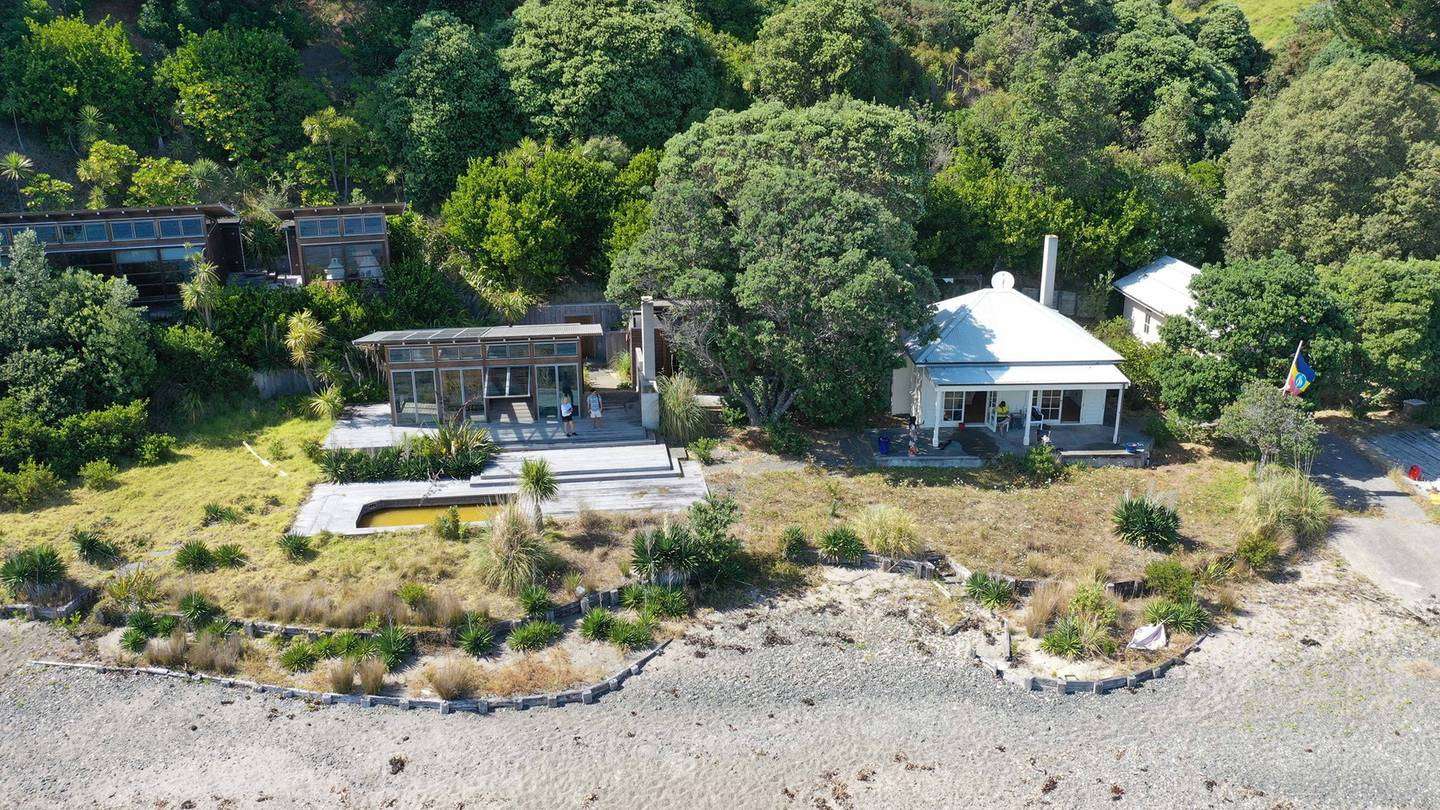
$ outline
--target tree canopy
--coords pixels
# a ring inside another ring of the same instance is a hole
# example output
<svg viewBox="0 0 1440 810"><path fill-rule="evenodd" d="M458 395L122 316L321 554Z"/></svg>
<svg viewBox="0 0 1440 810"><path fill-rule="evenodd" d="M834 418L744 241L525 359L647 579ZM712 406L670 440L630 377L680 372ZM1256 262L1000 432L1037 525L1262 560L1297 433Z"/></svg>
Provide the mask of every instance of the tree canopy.
<svg viewBox="0 0 1440 810"><path fill-rule="evenodd" d="M520 109L528 121L531 132L540 137L560 139L613 135L633 147L657 146L711 109L715 94L715 59L700 39L692 17L678 3L662 0L530 0L513 12L513 39L500 55Z"/></svg>
<svg viewBox="0 0 1440 810"><path fill-rule="evenodd" d="M643 293L682 302L666 326L674 342L702 372L742 402L753 425L779 419L795 406L816 423L851 421L872 411L882 399L903 331L923 327L935 292L929 271L913 259L913 221L919 212L927 142L915 119L898 111L852 100L835 99L812 107L788 110L773 102L736 113L717 113L669 142L660 164L649 229L617 262L608 293L614 300L632 302Z"/></svg>
<svg viewBox="0 0 1440 810"><path fill-rule="evenodd" d="M26 411L53 419L134 399L147 392L156 363L148 339L149 328L141 312L132 306L137 291L122 279L109 279L79 270L58 271L51 266L33 233L22 232L12 245L9 264L0 268L0 397L13 399Z"/></svg>
<svg viewBox="0 0 1440 810"><path fill-rule="evenodd" d="M1157 362L1162 402L1189 418L1214 419L1242 383L1260 379L1277 387L1282 384L1299 341L1306 341L1306 354L1320 378L1310 395L1333 403L1350 403L1359 394L1363 381L1361 359L1352 326L1346 314L1320 283L1315 267L1278 252L1268 258L1206 265L1190 284L1196 307L1187 315L1168 318L1160 329L1167 351Z"/></svg>
<svg viewBox="0 0 1440 810"><path fill-rule="evenodd" d="M1230 230L1228 250L1235 257L1259 257L1281 249L1316 264L1343 261L1356 250L1392 257L1433 257L1440 253L1440 104L1433 90L1417 84L1412 70L1397 62L1378 59L1367 64L1348 59L1304 75L1272 99L1261 100L1251 108L1228 155L1224 215Z"/></svg>
<svg viewBox="0 0 1440 810"><path fill-rule="evenodd" d="M174 115L202 141L214 157L232 161L244 158L265 162L276 160L302 141L301 119L324 104L323 94L300 74L299 55L280 33L271 30L227 28L190 36L157 69L157 80L175 92Z"/></svg>
<svg viewBox="0 0 1440 810"><path fill-rule="evenodd" d="M139 143L150 127L144 111L149 108L148 76L140 57L119 23L105 20L91 26L79 17L60 17L45 23L29 20L27 33L16 46L0 53L0 77L4 78L5 102L17 117L40 127L56 138L72 133L80 121L83 108L90 107L127 142Z"/></svg>
<svg viewBox="0 0 1440 810"><path fill-rule="evenodd" d="M437 205L450 191L471 158L496 154L514 142L520 132L508 86L491 41L454 15L436 11L420 18L414 25L409 43L381 85L382 115L386 136L393 152L407 168L408 188L415 200L425 209Z"/></svg>
<svg viewBox="0 0 1440 810"><path fill-rule="evenodd" d="M1440 261L1382 259L1371 256L1355 256L1343 265L1333 265L1319 270L1324 285L1355 326L1363 359L1365 379L1383 388L1394 399L1416 396L1429 398L1440 392Z"/></svg>
<svg viewBox="0 0 1440 810"><path fill-rule="evenodd" d="M879 15L874 0L796 0L765 20L754 43L753 91L757 97L778 100L793 106L808 106L838 93L865 100L892 102L898 101L902 74L899 50L885 21Z"/></svg>

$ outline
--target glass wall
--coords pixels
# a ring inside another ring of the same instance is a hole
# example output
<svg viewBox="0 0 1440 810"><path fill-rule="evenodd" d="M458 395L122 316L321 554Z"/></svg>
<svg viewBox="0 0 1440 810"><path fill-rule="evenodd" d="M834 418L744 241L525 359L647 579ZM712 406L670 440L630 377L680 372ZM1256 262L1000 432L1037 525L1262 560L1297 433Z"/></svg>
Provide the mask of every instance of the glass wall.
<svg viewBox="0 0 1440 810"><path fill-rule="evenodd" d="M441 394L444 417L449 421L464 420L479 422L485 421L485 371L479 367L465 369L441 369Z"/></svg>
<svg viewBox="0 0 1440 810"><path fill-rule="evenodd" d="M434 426L438 424L438 407L435 374L434 370L398 370L391 372L392 392L392 401L395 407L396 425L413 426Z"/></svg>

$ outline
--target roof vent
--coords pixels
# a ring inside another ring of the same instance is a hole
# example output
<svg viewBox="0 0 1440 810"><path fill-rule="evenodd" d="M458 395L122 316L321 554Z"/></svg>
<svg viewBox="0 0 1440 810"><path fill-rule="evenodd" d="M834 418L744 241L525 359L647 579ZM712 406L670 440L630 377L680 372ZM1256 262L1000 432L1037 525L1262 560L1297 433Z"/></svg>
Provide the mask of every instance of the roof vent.
<svg viewBox="0 0 1440 810"><path fill-rule="evenodd" d="M998 290L1009 290L1014 288L1015 279L1011 273L1002 270L994 274L991 279L991 287Z"/></svg>

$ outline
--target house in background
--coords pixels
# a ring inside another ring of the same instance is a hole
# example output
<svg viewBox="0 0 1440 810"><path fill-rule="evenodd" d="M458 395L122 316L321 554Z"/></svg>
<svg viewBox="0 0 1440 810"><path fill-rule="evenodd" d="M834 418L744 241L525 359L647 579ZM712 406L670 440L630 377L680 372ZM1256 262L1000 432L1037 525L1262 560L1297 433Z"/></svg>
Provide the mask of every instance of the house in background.
<svg viewBox="0 0 1440 810"><path fill-rule="evenodd" d="M936 303L933 341L908 341L904 366L893 371L891 413L915 418L934 448L960 431L985 430L1026 446L1032 442L1032 430L1039 425L1076 429L1077 444L1094 445L1098 436L1113 445L1119 442L1123 392L1130 382L1118 367L1123 357L1053 307L1059 238L1046 236L1039 302L1016 290L1010 273L996 272L990 287ZM1009 432L1001 430L998 413L1003 402L1011 415Z"/></svg>
<svg viewBox="0 0 1440 810"><path fill-rule="evenodd" d="M285 239L290 275L299 276L302 284L319 279L331 281L360 280L380 280L391 261L386 216L403 213L406 206L402 203L385 203L318 207L275 209L271 212L280 220Z"/></svg>
<svg viewBox="0 0 1440 810"><path fill-rule="evenodd" d="M239 216L232 208L221 204L206 205L0 213L0 258L6 257L17 233L33 230L44 246L47 258L56 267L73 267L109 277L123 277L139 291L136 303L158 313L179 308L179 284L190 278L194 256L202 255L216 266L222 279L245 268Z"/></svg>
<svg viewBox="0 0 1440 810"><path fill-rule="evenodd" d="M1131 332L1144 343L1158 342L1160 325L1169 317L1186 314L1195 304L1189 289L1191 281L1200 272L1199 268L1169 256L1164 256L1116 281L1114 286L1124 298L1123 316L1130 325Z"/></svg>

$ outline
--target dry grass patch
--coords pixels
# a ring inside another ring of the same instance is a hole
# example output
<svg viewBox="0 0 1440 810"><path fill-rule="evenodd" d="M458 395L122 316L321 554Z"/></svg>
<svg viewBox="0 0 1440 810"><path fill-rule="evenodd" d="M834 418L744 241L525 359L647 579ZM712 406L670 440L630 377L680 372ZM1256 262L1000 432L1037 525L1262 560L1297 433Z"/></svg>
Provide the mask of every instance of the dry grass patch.
<svg viewBox="0 0 1440 810"><path fill-rule="evenodd" d="M992 469L869 472L848 476L830 476L814 470L776 470L747 474L728 468L707 477L716 493L734 495L741 505L743 518L737 532L752 544L771 541L775 526L798 525L812 537L840 521L854 520L871 504L888 504L909 513L919 525L922 542L972 567L1077 580L1099 571L1115 579L1139 576L1148 562L1160 557L1154 552L1127 546L1113 536L1110 516L1124 492L1178 491L1183 537L1198 550L1229 552L1244 525L1241 502L1250 481L1246 464L1213 458L1145 470L1122 468L1075 469L1065 480L1041 487L1018 486Z"/></svg>
<svg viewBox="0 0 1440 810"><path fill-rule="evenodd" d="M315 684L320 690L339 694L348 694L353 690L356 671L356 662L350 658L335 658L323 661L316 669L314 676Z"/></svg>
<svg viewBox="0 0 1440 810"><path fill-rule="evenodd" d="M421 675L421 682L443 700L452 700L473 697L482 679L479 665L471 658L460 656L451 656L427 665Z"/></svg>
<svg viewBox="0 0 1440 810"><path fill-rule="evenodd" d="M184 631L176 629L168 637L151 639L147 644L144 654L145 661L152 666L170 668L176 668L185 664L188 642Z"/></svg>
<svg viewBox="0 0 1440 810"><path fill-rule="evenodd" d="M227 675L235 673L246 653L246 643L244 638L234 634L223 637L208 633L201 633L189 647L185 657L190 667L197 670Z"/></svg>
<svg viewBox="0 0 1440 810"><path fill-rule="evenodd" d="M575 686L599 680L605 676L599 669L576 666L568 651L561 647L544 652L527 654L484 670L481 685L484 694L502 696L559 691Z"/></svg>
<svg viewBox="0 0 1440 810"><path fill-rule="evenodd" d="M1065 583L1047 582L1036 588L1030 597L1024 615L1023 624L1027 633L1030 637L1038 639L1042 637L1054 619L1058 618L1064 611L1069 603L1074 591L1073 587Z"/></svg>
<svg viewBox="0 0 1440 810"><path fill-rule="evenodd" d="M355 674L358 678L362 692L371 695L380 694L385 684L385 677L388 671L384 663L376 658L368 657L361 660L357 666Z"/></svg>

